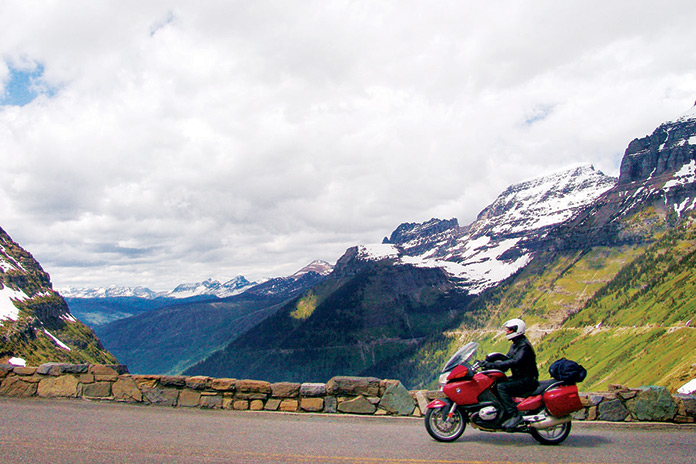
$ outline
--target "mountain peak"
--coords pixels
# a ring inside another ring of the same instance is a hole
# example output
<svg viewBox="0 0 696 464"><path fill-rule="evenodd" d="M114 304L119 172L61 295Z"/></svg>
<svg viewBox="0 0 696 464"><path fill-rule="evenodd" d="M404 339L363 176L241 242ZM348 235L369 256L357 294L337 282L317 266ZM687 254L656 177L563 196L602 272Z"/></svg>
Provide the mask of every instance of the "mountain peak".
<svg viewBox="0 0 696 464"><path fill-rule="evenodd" d="M440 267L471 293L477 293L505 279L529 262L536 244L555 226L567 220L616 184L616 179L600 172L590 165L576 165L510 186L468 226L460 227L456 219L446 220L433 219L421 224L403 223L381 245L361 246L349 249L337 264L343 273L349 272L348 266L356 267L367 261L391 260L395 263L429 268Z"/></svg>
<svg viewBox="0 0 696 464"><path fill-rule="evenodd" d="M314 260L306 266L296 272L291 276L295 277L299 277L311 272L313 272L323 276L330 274L333 269L333 265L325 261L321 260Z"/></svg>
<svg viewBox="0 0 696 464"><path fill-rule="evenodd" d="M667 122L657 127L651 135L641 138L637 138L630 142L623 157L620 169L619 183L624 184L639 181L644 181L658 177L664 174L672 174L696 158L696 105L677 120Z"/></svg>

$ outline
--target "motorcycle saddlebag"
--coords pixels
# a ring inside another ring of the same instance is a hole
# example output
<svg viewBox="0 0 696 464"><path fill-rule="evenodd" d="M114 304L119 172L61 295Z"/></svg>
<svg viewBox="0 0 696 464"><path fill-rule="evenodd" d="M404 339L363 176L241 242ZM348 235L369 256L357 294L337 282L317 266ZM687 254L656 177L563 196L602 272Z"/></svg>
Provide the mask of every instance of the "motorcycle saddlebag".
<svg viewBox="0 0 696 464"><path fill-rule="evenodd" d="M576 385L568 385L558 387L543 393L543 400L549 412L556 417L562 417L576 411L581 410L583 406L580 400L577 387Z"/></svg>

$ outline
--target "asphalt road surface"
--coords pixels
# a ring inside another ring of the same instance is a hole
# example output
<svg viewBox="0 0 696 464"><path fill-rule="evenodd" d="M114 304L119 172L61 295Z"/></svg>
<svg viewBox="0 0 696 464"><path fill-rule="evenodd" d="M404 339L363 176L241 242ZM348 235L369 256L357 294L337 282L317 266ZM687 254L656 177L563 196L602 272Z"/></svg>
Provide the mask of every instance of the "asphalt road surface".
<svg viewBox="0 0 696 464"><path fill-rule="evenodd" d="M77 400L56 400L0 398L0 463L7 463L255 463L402 464L445 463L450 464L557 463L696 463L696 426L615 425L574 423L570 437L560 446L540 446L527 434L485 433L468 428L456 443L438 443L428 436L420 419L396 418L177 409Z"/></svg>

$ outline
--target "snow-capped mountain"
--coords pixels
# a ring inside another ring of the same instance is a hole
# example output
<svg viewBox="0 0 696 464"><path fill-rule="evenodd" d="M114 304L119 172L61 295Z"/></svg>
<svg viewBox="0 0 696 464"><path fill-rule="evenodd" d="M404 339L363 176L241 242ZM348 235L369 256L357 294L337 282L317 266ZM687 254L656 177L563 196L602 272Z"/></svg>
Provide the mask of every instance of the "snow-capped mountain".
<svg viewBox="0 0 696 464"><path fill-rule="evenodd" d="M113 285L106 288L82 288L68 287L59 290L64 298L79 299L120 298L133 297L146 299L163 298L181 299L208 296L219 298L224 298L237 295L258 286L262 286L259 290L265 293L274 292L273 288L281 287L285 290L295 281L308 274L312 273L324 277L331 273L334 266L325 261L315 260L290 276L265 279L260 282L251 282L241 275L223 283L210 278L202 282L180 284L170 291L155 292L143 286L128 287Z"/></svg>
<svg viewBox="0 0 696 464"><path fill-rule="evenodd" d="M134 297L151 299L157 297L157 293L145 287L140 286L136 287L125 287L113 285L105 288L85 288L67 287L59 290L60 294L66 298L111 298Z"/></svg>
<svg viewBox="0 0 696 464"><path fill-rule="evenodd" d="M148 299L161 298L172 298L179 299L203 296L211 296L221 298L232 296L243 292L256 284L255 282L249 282L244 276L238 276L224 283L210 278L202 282L180 284L171 291L155 292L145 287L140 286L134 287L129 287L113 285L106 288L82 288L68 287L59 290L62 296L69 298L96 299L101 298L119 298L132 297Z"/></svg>
<svg viewBox="0 0 696 464"><path fill-rule="evenodd" d="M381 245L357 246L357 258L365 260L391 259L400 264L409 264L421 267L439 267L445 270L472 294L476 294L508 277L528 263L536 246L553 227L569 219L580 210L588 206L602 194L616 185L616 179L605 175L589 165L570 168L510 186L490 205L483 210L472 224L460 228L456 219L443 221L435 219L422 224L401 224Z"/></svg>
<svg viewBox="0 0 696 464"><path fill-rule="evenodd" d="M236 295L242 293L256 284L255 282L250 282L244 277L240 275L222 284L218 281L210 278L202 282L190 284L182 284L178 286L173 290L163 295L164 297L181 299L199 296L214 296L219 298L223 298Z"/></svg>

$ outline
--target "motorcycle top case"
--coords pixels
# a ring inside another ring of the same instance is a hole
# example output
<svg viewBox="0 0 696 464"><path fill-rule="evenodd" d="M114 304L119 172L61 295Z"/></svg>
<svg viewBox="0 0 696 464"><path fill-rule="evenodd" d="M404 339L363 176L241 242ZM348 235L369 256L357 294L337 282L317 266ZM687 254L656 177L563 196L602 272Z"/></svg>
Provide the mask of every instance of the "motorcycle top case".
<svg viewBox="0 0 696 464"><path fill-rule="evenodd" d="M543 400L549 412L556 417L561 417L582 409L583 407L579 397L577 385L566 385L548 391L543 394Z"/></svg>

